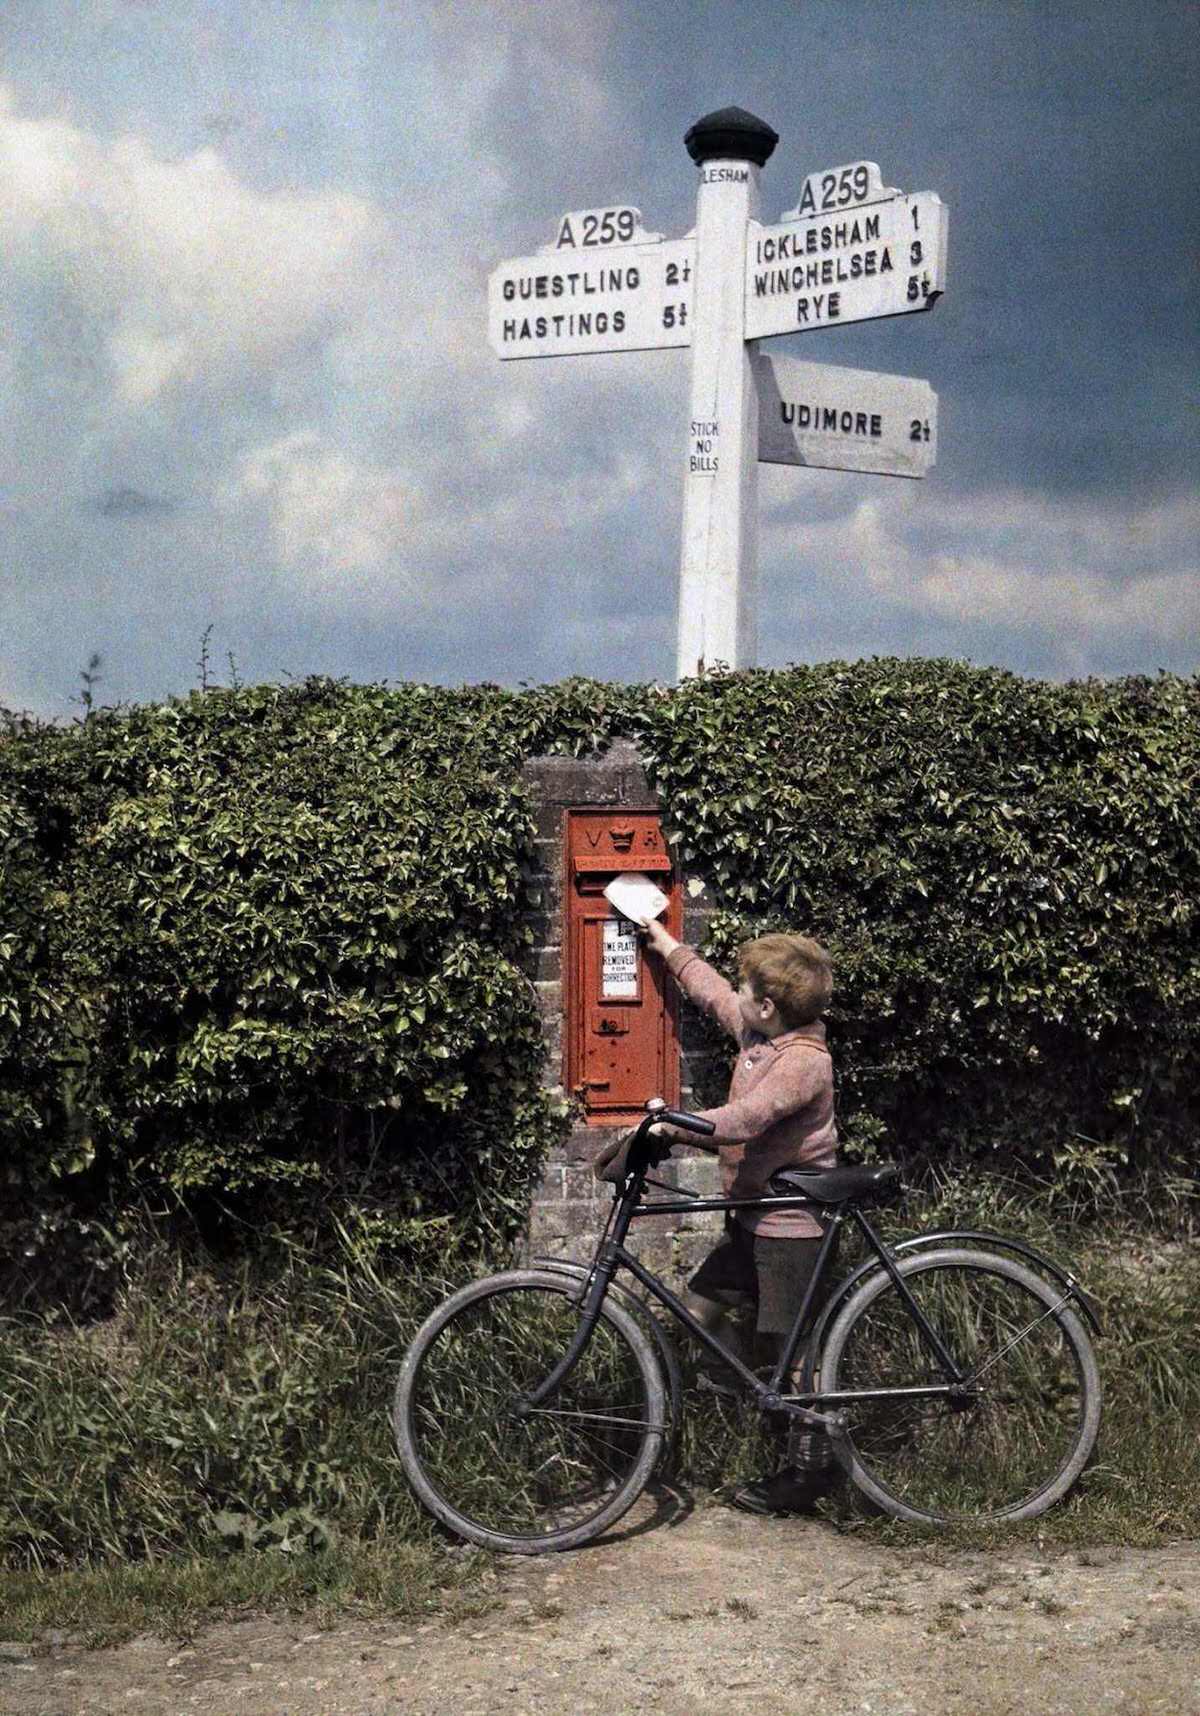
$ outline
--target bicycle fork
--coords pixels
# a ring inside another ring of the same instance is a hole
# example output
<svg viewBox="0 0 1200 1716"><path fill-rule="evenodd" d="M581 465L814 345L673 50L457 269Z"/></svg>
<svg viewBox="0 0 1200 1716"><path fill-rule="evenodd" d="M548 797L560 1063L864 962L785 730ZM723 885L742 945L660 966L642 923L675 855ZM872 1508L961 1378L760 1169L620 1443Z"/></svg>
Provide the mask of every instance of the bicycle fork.
<svg viewBox="0 0 1200 1716"><path fill-rule="evenodd" d="M612 1240L606 1240L602 1246L582 1302L580 1320L562 1357L543 1381L532 1391L513 1404L512 1411L518 1419L528 1417L559 1389L584 1352L598 1323L603 1302L616 1268L616 1248Z"/></svg>

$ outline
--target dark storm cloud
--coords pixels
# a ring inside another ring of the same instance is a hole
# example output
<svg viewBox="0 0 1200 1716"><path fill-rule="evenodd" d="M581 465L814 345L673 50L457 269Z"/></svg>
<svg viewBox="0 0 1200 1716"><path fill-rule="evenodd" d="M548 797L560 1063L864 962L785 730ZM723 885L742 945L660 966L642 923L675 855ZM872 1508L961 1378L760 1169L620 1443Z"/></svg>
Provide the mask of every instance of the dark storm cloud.
<svg viewBox="0 0 1200 1716"><path fill-rule="evenodd" d="M772 344L811 360L928 376L941 391L956 439L945 449L956 479L978 485L1031 481L1061 491L1166 490L1193 479L1200 445L1185 378L1195 373L1198 309L1194 263L1200 188L1200 32L1196 7L1165 0L1146 6L1109 0L1104 4L867 0L731 8L703 3L650 7L613 34L628 102L638 118L626 147L664 188L689 190L681 133L704 108L735 100L769 120L781 140L763 175L763 218L776 219L808 171L861 157L879 160L886 183L936 191L950 208L948 291L931 316L850 328ZM612 189L627 190L632 167L623 162ZM638 74L648 62L658 69L654 80Z"/></svg>
<svg viewBox="0 0 1200 1716"><path fill-rule="evenodd" d="M129 485L121 485L107 490L103 494L87 503L88 509L106 519L127 519L168 516L176 511L178 503L165 497L148 494Z"/></svg>

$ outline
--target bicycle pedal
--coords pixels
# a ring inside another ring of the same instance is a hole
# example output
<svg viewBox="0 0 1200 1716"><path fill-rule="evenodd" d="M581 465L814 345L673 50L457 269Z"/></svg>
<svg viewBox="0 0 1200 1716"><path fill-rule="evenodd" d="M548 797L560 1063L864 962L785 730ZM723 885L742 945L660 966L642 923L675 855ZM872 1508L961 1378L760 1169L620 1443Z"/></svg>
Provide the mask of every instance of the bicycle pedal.
<svg viewBox="0 0 1200 1716"><path fill-rule="evenodd" d="M740 1385L733 1381L728 1381L721 1377L702 1371L697 1373L696 1384L698 1391L714 1394L721 1398L736 1399L742 1391Z"/></svg>

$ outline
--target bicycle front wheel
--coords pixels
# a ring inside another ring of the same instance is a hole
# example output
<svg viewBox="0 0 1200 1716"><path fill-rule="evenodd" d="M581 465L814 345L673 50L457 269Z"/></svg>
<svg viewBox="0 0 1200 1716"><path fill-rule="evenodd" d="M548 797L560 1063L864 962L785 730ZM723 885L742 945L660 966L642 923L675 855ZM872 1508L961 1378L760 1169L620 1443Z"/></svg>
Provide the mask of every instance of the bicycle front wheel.
<svg viewBox="0 0 1200 1716"><path fill-rule="evenodd" d="M657 1476L671 1475L682 1423L683 1378L679 1358L672 1341L648 1305L638 1299L619 1281L613 1280L608 1288L608 1300L634 1316L650 1344L666 1390L666 1429L656 1469ZM581 1288L590 1277L589 1265L562 1259L534 1257L530 1265L534 1272L568 1276Z"/></svg>
<svg viewBox="0 0 1200 1716"><path fill-rule="evenodd" d="M891 1516L918 1522L1028 1518L1039 1514L1065 1495L1090 1456L1099 1426L1101 1386L1091 1342L1060 1288L1008 1258L962 1248L898 1259L898 1273L964 1377L951 1396L885 1399L845 1403L846 1429L833 1437L835 1452L855 1484ZM918 1387L949 1380L891 1278L881 1269L862 1283L832 1324L821 1355L822 1393Z"/></svg>
<svg viewBox="0 0 1200 1716"><path fill-rule="evenodd" d="M429 1510L459 1536L492 1549L529 1554L575 1547L591 1540L625 1514L649 1481L669 1427L663 1378L647 1337L629 1312L607 1300L584 1352L555 1393L531 1411L525 1401L561 1359L579 1323L578 1283L566 1276L517 1271L475 1282L452 1296L422 1325L405 1357L395 1392L393 1426L400 1458L412 1487Z"/></svg>

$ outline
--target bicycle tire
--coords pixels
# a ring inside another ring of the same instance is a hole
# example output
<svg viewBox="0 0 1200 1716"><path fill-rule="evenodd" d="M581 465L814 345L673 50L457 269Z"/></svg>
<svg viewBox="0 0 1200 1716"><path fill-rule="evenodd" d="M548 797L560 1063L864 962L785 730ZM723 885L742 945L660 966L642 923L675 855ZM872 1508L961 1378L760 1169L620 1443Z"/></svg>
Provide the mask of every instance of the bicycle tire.
<svg viewBox="0 0 1200 1716"><path fill-rule="evenodd" d="M669 1477L677 1453L683 1413L683 1375L677 1351L667 1332L648 1304L640 1299L618 1280L610 1282L607 1296L636 1318L651 1344L663 1375L667 1396L668 1427L655 1471ZM581 1286L589 1279L591 1266L566 1259L535 1257L528 1261L533 1271L568 1276Z"/></svg>
<svg viewBox="0 0 1200 1716"><path fill-rule="evenodd" d="M529 1555L572 1548L589 1542L622 1517L648 1485L668 1430L665 1386L651 1344L635 1318L618 1304L605 1301L589 1344L554 1396L528 1417L513 1410L547 1375L561 1357L580 1320L571 1276L522 1270L508 1272L470 1284L451 1296L423 1324L404 1357L393 1400L392 1423L400 1459L411 1486L428 1510L458 1536L491 1549Z"/></svg>
<svg viewBox="0 0 1200 1716"><path fill-rule="evenodd" d="M844 1428L831 1436L836 1456L853 1483L884 1511L896 1518L922 1523L1024 1519L1038 1515L1063 1497L1085 1467L1099 1431L1101 1383L1091 1341L1062 1292L1013 1259L969 1249L952 1249L897 1259L898 1272L960 1365L980 1381L957 1398L846 1404ZM820 1371L823 1392L947 1381L889 1275L881 1268L861 1285L836 1316L821 1348Z"/></svg>

